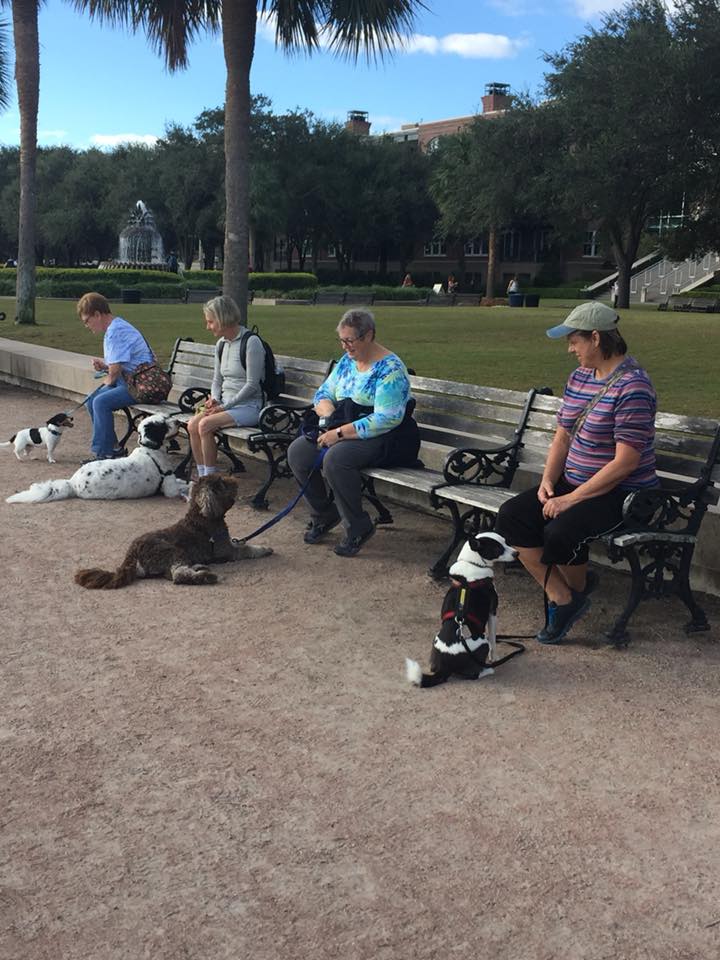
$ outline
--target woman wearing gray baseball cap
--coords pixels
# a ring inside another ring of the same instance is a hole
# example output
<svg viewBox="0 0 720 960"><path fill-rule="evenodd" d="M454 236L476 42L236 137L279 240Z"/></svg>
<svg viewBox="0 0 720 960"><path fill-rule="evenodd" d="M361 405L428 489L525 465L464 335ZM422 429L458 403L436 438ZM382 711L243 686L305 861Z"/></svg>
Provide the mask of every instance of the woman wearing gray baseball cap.
<svg viewBox="0 0 720 960"><path fill-rule="evenodd" d="M648 375L627 352L627 346L618 329L619 317L613 309L599 302L586 302L575 308L561 324L546 331L551 339L567 338L568 352L575 356L579 365L568 380L557 418L557 428L548 454L540 485L509 500L499 512L496 530L518 551L520 560L549 596L548 621L536 636L539 643L558 644L590 607L589 595L597 581L587 573L588 542L610 532L621 523L623 502L630 491L657 485L654 448L655 392Z"/></svg>

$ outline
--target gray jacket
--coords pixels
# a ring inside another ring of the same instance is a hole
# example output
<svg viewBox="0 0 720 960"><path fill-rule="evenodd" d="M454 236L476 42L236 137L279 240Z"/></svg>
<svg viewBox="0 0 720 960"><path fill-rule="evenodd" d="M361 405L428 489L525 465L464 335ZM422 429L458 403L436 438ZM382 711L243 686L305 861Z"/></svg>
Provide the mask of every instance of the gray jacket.
<svg viewBox="0 0 720 960"><path fill-rule="evenodd" d="M252 336L248 339L246 355L247 369L242 365L240 357L240 348L243 335L247 332L247 328L241 326L237 337L229 342L224 336L219 338L216 349L211 395L227 409L243 404L255 404L260 408L263 402L261 383L265 368L264 348L258 336ZM220 361L221 345L222 357Z"/></svg>

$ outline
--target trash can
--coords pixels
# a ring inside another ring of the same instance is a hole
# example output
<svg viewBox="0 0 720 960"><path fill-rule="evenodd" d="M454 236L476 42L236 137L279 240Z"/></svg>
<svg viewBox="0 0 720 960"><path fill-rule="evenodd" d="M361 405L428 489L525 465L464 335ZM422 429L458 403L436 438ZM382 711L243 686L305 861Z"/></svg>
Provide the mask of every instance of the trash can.
<svg viewBox="0 0 720 960"><path fill-rule="evenodd" d="M522 293L511 293L508 295L509 305L511 307L522 307L524 303L525 297Z"/></svg>
<svg viewBox="0 0 720 960"><path fill-rule="evenodd" d="M126 304L139 304L141 301L141 291L136 288L125 288L120 291L122 302Z"/></svg>
<svg viewBox="0 0 720 960"><path fill-rule="evenodd" d="M539 295L535 294L529 294L529 293L525 295L525 307L539 307Z"/></svg>

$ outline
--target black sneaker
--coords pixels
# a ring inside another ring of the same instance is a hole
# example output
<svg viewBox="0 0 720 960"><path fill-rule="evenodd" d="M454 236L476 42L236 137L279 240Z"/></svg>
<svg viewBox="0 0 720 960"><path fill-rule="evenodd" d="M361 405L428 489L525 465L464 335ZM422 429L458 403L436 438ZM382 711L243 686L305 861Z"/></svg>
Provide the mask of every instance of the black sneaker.
<svg viewBox="0 0 720 960"><path fill-rule="evenodd" d="M334 548L334 552L338 555L344 557L351 557L356 555L359 551L364 543L368 541L376 532L376 528L374 523L365 534L353 537L347 536Z"/></svg>
<svg viewBox="0 0 720 960"><path fill-rule="evenodd" d="M591 602L586 593L572 591L572 600L567 604L559 605L552 601L548 604L548 623L536 636L536 640L543 644L557 644L566 636L570 629L590 608Z"/></svg>
<svg viewBox="0 0 720 960"><path fill-rule="evenodd" d="M330 531L339 524L341 519L339 515L328 519L314 519L308 525L303 538L305 543L310 544L315 544L321 541L326 535Z"/></svg>

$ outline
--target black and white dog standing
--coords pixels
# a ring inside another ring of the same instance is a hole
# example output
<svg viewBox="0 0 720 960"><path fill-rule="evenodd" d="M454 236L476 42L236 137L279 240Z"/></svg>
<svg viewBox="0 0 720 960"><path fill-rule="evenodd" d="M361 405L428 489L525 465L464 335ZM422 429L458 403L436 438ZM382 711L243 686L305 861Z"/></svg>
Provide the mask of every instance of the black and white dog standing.
<svg viewBox="0 0 720 960"><path fill-rule="evenodd" d="M47 449L47 459L49 463L56 463L53 454L59 443L64 429L73 427L73 418L65 413L59 413L49 419L44 427L34 427L23 429L11 437L9 441L0 443L0 446L9 446L14 444L14 453L19 460L27 459L29 454L34 447L45 445Z"/></svg>
<svg viewBox="0 0 720 960"><path fill-rule="evenodd" d="M433 642L430 661L431 673L424 673L416 661L406 659L406 679L415 685L425 687L445 682L453 675L468 679L478 679L493 673L493 667L510 657L495 661L498 599L494 584L493 563L516 560L517 552L506 544L502 537L494 533L482 533L467 540L449 571L452 583L444 598L441 615L441 626ZM521 644L512 644L517 648L511 656L524 650Z"/></svg>

